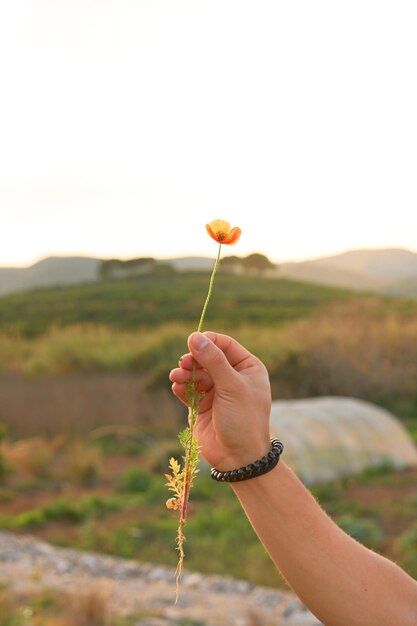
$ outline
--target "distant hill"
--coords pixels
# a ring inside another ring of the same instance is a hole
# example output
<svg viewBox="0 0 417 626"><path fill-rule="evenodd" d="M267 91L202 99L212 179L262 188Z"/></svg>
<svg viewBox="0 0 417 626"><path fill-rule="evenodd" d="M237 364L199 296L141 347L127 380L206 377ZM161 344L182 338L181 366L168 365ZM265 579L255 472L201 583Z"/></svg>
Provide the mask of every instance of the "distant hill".
<svg viewBox="0 0 417 626"><path fill-rule="evenodd" d="M404 249L359 249L344 252L336 255L299 262L285 262L277 265L276 276L300 281L364 291L371 291L396 296L417 296L417 253ZM40 287L61 286L95 282L100 279L100 267L105 259L78 256L80 257L52 257L46 258L27 268L0 268L0 295L25 291ZM154 259L155 265L168 265L177 272L200 271L210 271L213 266L213 258L192 256L161 259Z"/></svg>
<svg viewBox="0 0 417 626"><path fill-rule="evenodd" d="M408 296L417 297L417 276L412 276L412 277L390 284L385 288L385 292L389 295L398 296Z"/></svg>
<svg viewBox="0 0 417 626"><path fill-rule="evenodd" d="M373 250L361 249L348 251L332 256L324 257L301 262L282 263L279 267L280 276L322 284L341 286L361 290L375 291L395 295L417 295L417 253L402 249L381 249Z"/></svg>
<svg viewBox="0 0 417 626"><path fill-rule="evenodd" d="M86 257L48 257L27 268L0 268L0 294L24 291L39 287L50 286L59 286L96 281L98 274L98 268L101 262L101 259Z"/></svg>
<svg viewBox="0 0 417 626"><path fill-rule="evenodd" d="M20 292L42 287L61 286L95 282L99 279L99 269L104 259L78 256L80 257L48 257L28 267L22 268L0 268L0 295L16 292ZM209 271L213 265L213 259L202 257L180 257L178 258L158 260L157 263L169 265L178 271Z"/></svg>

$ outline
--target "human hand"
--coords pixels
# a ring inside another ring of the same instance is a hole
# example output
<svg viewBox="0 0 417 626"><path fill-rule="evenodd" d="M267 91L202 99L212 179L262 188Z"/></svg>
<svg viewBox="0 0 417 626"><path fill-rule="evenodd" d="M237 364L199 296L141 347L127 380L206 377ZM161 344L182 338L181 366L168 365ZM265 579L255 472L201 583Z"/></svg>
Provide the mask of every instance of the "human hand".
<svg viewBox="0 0 417 626"><path fill-rule="evenodd" d="M271 393L268 373L262 362L235 340L229 336L209 331L204 333L193 333L188 340L189 354L184 355L179 363L179 367L172 370L170 376L173 392L187 407L186 384L192 380L194 359L196 363L195 378L200 390L205 394L200 403L200 410L195 429L195 434L203 456L212 465L221 470L234 469L252 462L260 458L270 450L269 418L271 406Z"/></svg>

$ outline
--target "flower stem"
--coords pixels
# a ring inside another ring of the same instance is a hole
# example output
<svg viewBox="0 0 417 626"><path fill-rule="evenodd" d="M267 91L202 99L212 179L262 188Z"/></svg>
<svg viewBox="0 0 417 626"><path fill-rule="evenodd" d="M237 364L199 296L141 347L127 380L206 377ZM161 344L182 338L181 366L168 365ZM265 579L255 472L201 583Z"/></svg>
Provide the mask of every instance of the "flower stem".
<svg viewBox="0 0 417 626"><path fill-rule="evenodd" d="M213 268L208 291L206 299L201 315L198 327L196 332L201 332L202 327L205 315L207 308L212 292L214 282L214 278L216 273L220 257L222 244L220 242L217 257Z"/></svg>
<svg viewBox="0 0 417 626"><path fill-rule="evenodd" d="M199 403L202 396L197 387L196 378L196 363L194 359L193 364L191 386L192 392L188 395L189 405L188 420L189 426L187 440L185 451L184 481L181 502L179 524L177 535L177 546L179 553L179 558L176 575L176 598L175 602L177 603L179 595L179 584L183 570L184 552L183 545L185 540L185 536L183 531L187 518L187 513L189 494L193 477L193 473L191 459L193 452L194 434L194 430L197 420L199 409ZM207 307L212 293L215 275L218 267L221 251L221 244L220 242L217 257L211 275L207 296L203 307L198 326L197 332L201 332Z"/></svg>

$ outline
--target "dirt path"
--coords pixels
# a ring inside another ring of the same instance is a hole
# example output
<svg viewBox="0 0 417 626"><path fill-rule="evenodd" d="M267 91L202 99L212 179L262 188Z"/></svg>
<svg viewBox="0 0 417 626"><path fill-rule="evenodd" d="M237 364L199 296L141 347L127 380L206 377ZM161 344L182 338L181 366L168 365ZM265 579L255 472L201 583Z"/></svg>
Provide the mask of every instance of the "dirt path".
<svg viewBox="0 0 417 626"><path fill-rule="evenodd" d="M264 587L256 587L246 581L188 572L184 572L179 603L174 605L175 587L174 569L144 564L134 561L55 547L29 536L0 532L0 581L16 591L37 593L42 590L70 591L81 594L93 590L98 591L106 597L112 612L124 615L137 613L150 615L138 622L136 626L173 626L177 625L206 626L320 626L318 622L291 593Z"/></svg>

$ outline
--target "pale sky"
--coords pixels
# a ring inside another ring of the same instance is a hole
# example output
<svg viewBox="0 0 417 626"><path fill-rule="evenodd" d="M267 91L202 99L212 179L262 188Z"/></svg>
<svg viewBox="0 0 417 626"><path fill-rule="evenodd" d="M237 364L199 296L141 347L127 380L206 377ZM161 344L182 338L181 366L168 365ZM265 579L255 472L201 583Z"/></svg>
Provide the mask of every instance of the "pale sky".
<svg viewBox="0 0 417 626"><path fill-rule="evenodd" d="M417 251L417 7L415 0L285 1L203 0L11 0L0 4L0 265L23 265L48 255L83 254L104 257L214 255L217 249L205 232L205 223L219 217L243 228L241 241L224 252L241 255L260 251L275 261L309 258L356 248L401 247Z"/></svg>

